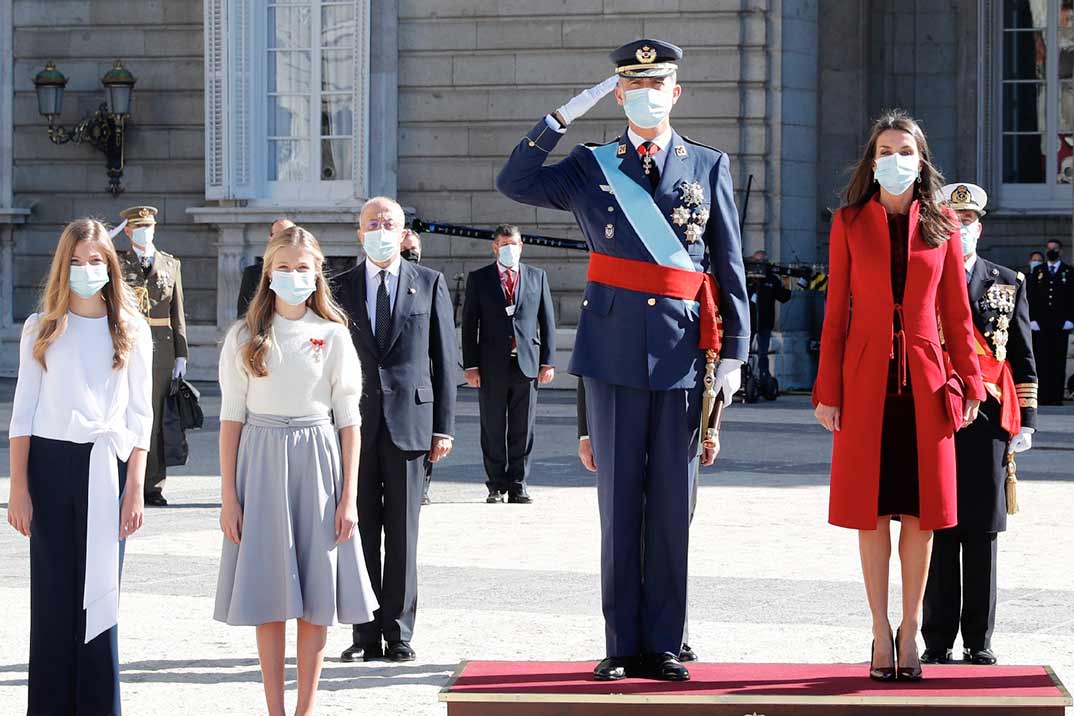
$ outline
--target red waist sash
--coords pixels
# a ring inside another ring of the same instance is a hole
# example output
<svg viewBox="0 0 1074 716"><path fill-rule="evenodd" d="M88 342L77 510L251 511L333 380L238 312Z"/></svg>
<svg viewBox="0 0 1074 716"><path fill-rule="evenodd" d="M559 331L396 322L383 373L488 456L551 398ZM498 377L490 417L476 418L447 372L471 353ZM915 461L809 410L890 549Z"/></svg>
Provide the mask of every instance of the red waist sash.
<svg viewBox="0 0 1074 716"><path fill-rule="evenodd" d="M978 358L984 382L993 394L1001 404L1000 425L1012 437L1021 430L1021 415L1010 365L1006 360L1001 361L996 359L987 340L983 336L975 324L974 332L978 350Z"/></svg>
<svg viewBox="0 0 1074 716"><path fill-rule="evenodd" d="M696 301L700 304L700 324L699 349L719 352L721 343L721 325L717 300L717 285L713 276L707 272L679 269L648 262L620 258L598 253L590 253L587 280L627 290L658 295L665 297Z"/></svg>

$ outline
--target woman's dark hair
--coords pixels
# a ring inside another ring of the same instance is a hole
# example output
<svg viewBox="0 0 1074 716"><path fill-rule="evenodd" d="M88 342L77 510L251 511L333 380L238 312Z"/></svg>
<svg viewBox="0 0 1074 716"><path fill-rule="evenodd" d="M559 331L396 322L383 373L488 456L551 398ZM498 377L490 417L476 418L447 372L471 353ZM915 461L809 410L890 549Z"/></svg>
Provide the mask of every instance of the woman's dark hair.
<svg viewBox="0 0 1074 716"><path fill-rule="evenodd" d="M926 138L918 123L903 110L893 109L885 112L875 120L861 158L843 194L844 206L861 208L879 193L880 188L874 177L873 165L876 159L876 149L879 136L885 131L894 130L908 133L914 137L921 163L920 177L913 187L914 197L919 203L919 220L923 238L930 246L938 247L948 240L957 227L947 210L940 203L941 191L944 181L942 174L933 163Z"/></svg>

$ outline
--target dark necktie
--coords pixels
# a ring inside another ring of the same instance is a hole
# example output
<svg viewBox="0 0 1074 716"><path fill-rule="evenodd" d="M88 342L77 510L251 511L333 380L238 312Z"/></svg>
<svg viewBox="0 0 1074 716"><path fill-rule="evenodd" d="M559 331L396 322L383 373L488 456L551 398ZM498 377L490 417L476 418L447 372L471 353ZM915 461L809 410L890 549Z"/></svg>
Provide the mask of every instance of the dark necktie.
<svg viewBox="0 0 1074 716"><path fill-rule="evenodd" d="M391 308L390 299L387 288L387 271L382 269L379 273L380 282L377 293L375 337L377 345L382 353L386 348L391 330Z"/></svg>
<svg viewBox="0 0 1074 716"><path fill-rule="evenodd" d="M660 172L655 160L655 155L660 149L657 145L650 141L646 141L639 147L638 151L642 158L643 169L650 182L651 191L655 191L659 183L660 176Z"/></svg>

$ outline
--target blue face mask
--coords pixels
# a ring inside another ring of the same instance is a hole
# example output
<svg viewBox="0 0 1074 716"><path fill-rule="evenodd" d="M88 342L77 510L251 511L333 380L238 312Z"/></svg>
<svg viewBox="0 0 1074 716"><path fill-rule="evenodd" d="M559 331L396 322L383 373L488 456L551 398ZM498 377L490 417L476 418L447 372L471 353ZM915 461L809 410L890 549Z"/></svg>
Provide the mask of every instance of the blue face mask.
<svg viewBox="0 0 1074 716"><path fill-rule="evenodd" d="M384 263L393 259L401 244L401 234L381 229L370 231L366 231L363 235L363 246L368 257L375 262Z"/></svg>
<svg viewBox="0 0 1074 716"><path fill-rule="evenodd" d="M1030 271L1032 271L1042 264L1042 262L1041 261L1037 261L1033 260L1035 261L1030 261L1029 264Z"/></svg>
<svg viewBox="0 0 1074 716"><path fill-rule="evenodd" d="M647 129L655 128L662 122L669 117L674 101L672 93L650 88L626 90L624 94L624 110L627 117L636 126Z"/></svg>
<svg viewBox="0 0 1074 716"><path fill-rule="evenodd" d="M919 158L915 155L908 155L896 154L882 157L876 161L876 166L874 173L876 181L889 193L895 196L901 196L915 181L919 175Z"/></svg>
<svg viewBox="0 0 1074 716"><path fill-rule="evenodd" d="M97 294L110 281L106 264L88 264L86 265L70 265L69 283L72 290L82 298L88 299Z"/></svg>
<svg viewBox="0 0 1074 716"><path fill-rule="evenodd" d="M316 273L312 271L298 272L277 271L273 270L269 288L285 303L294 306L302 305L316 291Z"/></svg>

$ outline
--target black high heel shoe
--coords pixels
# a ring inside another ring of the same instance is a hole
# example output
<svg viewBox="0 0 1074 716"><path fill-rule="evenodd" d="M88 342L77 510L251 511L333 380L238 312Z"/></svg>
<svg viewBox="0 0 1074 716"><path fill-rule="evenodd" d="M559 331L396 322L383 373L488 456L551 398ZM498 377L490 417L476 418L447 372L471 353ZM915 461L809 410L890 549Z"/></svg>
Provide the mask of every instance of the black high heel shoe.
<svg viewBox="0 0 1074 716"><path fill-rule="evenodd" d="M916 667L899 667L898 662L900 649L899 644L901 640L901 627L896 631L895 644L895 652L897 677L899 680L916 681L921 681L923 678L923 673L920 661Z"/></svg>
<svg viewBox="0 0 1074 716"><path fill-rule="evenodd" d="M871 644L870 663L869 678L877 681L888 682L896 680L896 670L895 665L888 667L878 667L874 665L873 658L875 654L875 640ZM896 655L895 642L895 638L889 634L892 644L892 654Z"/></svg>

